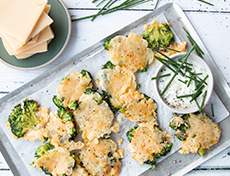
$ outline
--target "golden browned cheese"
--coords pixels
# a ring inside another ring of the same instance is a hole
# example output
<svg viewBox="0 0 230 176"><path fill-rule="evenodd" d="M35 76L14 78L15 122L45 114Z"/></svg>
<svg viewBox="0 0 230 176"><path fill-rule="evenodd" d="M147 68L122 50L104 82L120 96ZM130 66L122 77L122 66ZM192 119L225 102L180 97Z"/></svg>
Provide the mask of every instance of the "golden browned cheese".
<svg viewBox="0 0 230 176"><path fill-rule="evenodd" d="M80 150L80 154L79 157L81 161L83 164L83 166L90 175L95 176L100 176L104 175L109 176L115 176L119 175L120 171L120 166L121 164L119 160L122 157L119 150L119 153L115 142L110 139L97 139L97 143L96 141L92 141L86 144L84 148Z"/></svg>
<svg viewBox="0 0 230 176"><path fill-rule="evenodd" d="M148 48L147 49L148 44L146 40L144 40L142 36L138 35L133 32L131 32L128 36L128 37L123 36L119 36L115 37L110 41L108 54L112 57L109 58L114 65L125 66L133 71L131 72L136 72L137 69L143 69L149 64L153 61L154 56L152 50Z"/></svg>
<svg viewBox="0 0 230 176"><path fill-rule="evenodd" d="M144 99L136 100L132 101L131 103L127 105L126 110L123 114L123 116L128 117L130 121L135 122L146 122L154 120L156 125L158 124L156 119L157 117L156 111L157 107L157 105L154 101L154 100L150 98L151 99L142 98Z"/></svg>
<svg viewBox="0 0 230 176"><path fill-rule="evenodd" d="M69 176L89 176L89 174L83 169L85 168L80 167L82 166L76 165L72 172L73 173Z"/></svg>
<svg viewBox="0 0 230 176"><path fill-rule="evenodd" d="M186 154L190 153L189 152L193 153L197 153L198 149L201 147L205 149L209 149L212 145L216 144L219 140L221 132L217 124L215 123L208 117L204 114L204 120L203 118L200 114L196 115L191 113L188 119L188 123L190 126L190 128L186 131L186 135L188 136L185 141L182 142L182 149L181 153Z"/></svg>
<svg viewBox="0 0 230 176"><path fill-rule="evenodd" d="M91 80L92 82L91 78L84 76L79 72L77 71L73 71L65 78L62 80L60 84L56 87L57 97L64 100L63 103L64 107L67 107L70 102L74 100L79 100L80 97L84 92L87 88L91 88L93 86Z"/></svg>
<svg viewBox="0 0 230 176"><path fill-rule="evenodd" d="M74 128L74 123L70 121L64 122L57 116L57 112L53 111L51 111L50 115L50 119L46 126L47 131L48 129L48 134L44 137L48 137L50 142L52 143L56 146L66 147L68 148L72 147L70 146L71 144L73 148L73 143L72 145L69 141L70 135L69 137L68 131Z"/></svg>
<svg viewBox="0 0 230 176"><path fill-rule="evenodd" d="M70 175L75 164L75 160L70 156L70 152L65 149L66 148L59 147L54 149L49 153L44 155L36 160L35 159L34 165L40 170L43 168L54 176L60 176L63 174L65 174Z"/></svg>
<svg viewBox="0 0 230 176"><path fill-rule="evenodd" d="M132 134L133 136L130 144L128 144L127 148L132 154L132 158L142 164L146 161L155 161L154 156L153 158L153 153L160 153L164 148L163 142L168 141L167 137L167 135L166 133L161 131L158 127L153 126L150 128L143 123L139 127L132 132Z"/></svg>
<svg viewBox="0 0 230 176"><path fill-rule="evenodd" d="M47 107L39 107L36 113L37 118L39 119L41 123L38 126L37 124L37 129L32 130L30 129L24 134L23 139L31 141L37 140L35 139L43 140L43 137L46 136L48 131L47 130L45 127L45 126L49 120L49 111Z"/></svg>
<svg viewBox="0 0 230 176"><path fill-rule="evenodd" d="M103 135L108 135L111 133L113 126L114 115L113 113L106 102L102 99L101 95L95 92L96 93L87 94L83 94L80 98L80 105L76 111L74 113L74 117L77 124L82 132L82 138L85 139L92 140L95 138L103 137Z"/></svg>
<svg viewBox="0 0 230 176"><path fill-rule="evenodd" d="M131 89L131 90L135 90L136 88L136 79L134 74L128 69L129 68L116 66L114 69L105 69L98 71L97 75L96 76L96 82L100 89L104 91L105 91L111 95L111 99L110 100L113 106L116 107L122 107L122 101L120 97L126 93Z"/></svg>

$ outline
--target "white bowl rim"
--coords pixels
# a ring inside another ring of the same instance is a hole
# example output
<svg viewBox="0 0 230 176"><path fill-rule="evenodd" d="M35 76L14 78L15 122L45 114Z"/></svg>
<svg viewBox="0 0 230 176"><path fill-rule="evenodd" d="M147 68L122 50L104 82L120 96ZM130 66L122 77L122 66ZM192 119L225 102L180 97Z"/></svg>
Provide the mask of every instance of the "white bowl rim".
<svg viewBox="0 0 230 176"><path fill-rule="evenodd" d="M182 114L186 114L193 113L199 111L199 108L197 106L192 108L186 109L184 109L174 108L166 104L159 93L158 87L157 84L157 79L155 79L153 83L154 85L154 90L160 102L166 107L170 110L176 113ZM203 108L208 103L212 94L213 89L214 85L214 81L212 72L210 68L204 60L200 57L192 53L191 53L189 57L189 58L194 57L198 60L202 62L202 64L204 64L209 76L208 79L210 79L210 84L209 82L208 90L209 90L206 97L205 102ZM181 56L186 54L186 52L179 52L181 53L172 54L174 55L170 56L171 59L174 59ZM166 66L160 62L160 66L157 69L157 70L154 75L154 77L158 76L159 73L162 68Z"/></svg>

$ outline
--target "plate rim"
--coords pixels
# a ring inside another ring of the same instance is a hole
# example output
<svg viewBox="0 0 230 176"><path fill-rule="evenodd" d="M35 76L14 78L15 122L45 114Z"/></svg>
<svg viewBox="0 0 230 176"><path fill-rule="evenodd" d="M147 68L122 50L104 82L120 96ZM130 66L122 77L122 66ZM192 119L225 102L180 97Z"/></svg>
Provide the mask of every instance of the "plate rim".
<svg viewBox="0 0 230 176"><path fill-rule="evenodd" d="M10 64L9 63L5 61L0 57L0 62L9 67L15 69L25 71L35 70L45 67L53 62L62 54L64 50L67 46L68 43L70 39L71 33L71 19L68 9L62 0L57 0L61 5L64 9L65 13L67 17L68 25L68 31L67 36L65 42L63 46L55 56L47 62L37 66L31 67L23 67L17 66Z"/></svg>

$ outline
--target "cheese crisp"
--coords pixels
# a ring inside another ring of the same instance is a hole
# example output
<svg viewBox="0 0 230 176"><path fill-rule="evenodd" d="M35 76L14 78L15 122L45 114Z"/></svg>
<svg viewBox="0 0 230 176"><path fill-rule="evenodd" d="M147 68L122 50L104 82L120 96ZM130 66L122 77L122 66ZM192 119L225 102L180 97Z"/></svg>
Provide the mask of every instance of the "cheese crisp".
<svg viewBox="0 0 230 176"><path fill-rule="evenodd" d="M93 139L102 137L105 135L109 135L113 129L113 125L114 115L113 113L106 102L102 100L102 96L98 93L96 92L92 92L88 94L84 93L80 98L80 104L78 108L74 113L74 117L77 124L80 128L80 131L82 131L82 138L84 139L93 140Z"/></svg>
<svg viewBox="0 0 230 176"><path fill-rule="evenodd" d="M78 101L80 97L84 92L87 88L91 88L93 86L92 83L92 79L88 72L85 72L81 73L77 71L74 71L72 72L64 78L56 88L57 97L62 100L63 100L63 106L66 107L67 107L70 102L74 100L76 100Z"/></svg>
<svg viewBox="0 0 230 176"><path fill-rule="evenodd" d="M122 107L122 101L121 96L129 92L130 88L132 90L136 90L136 80L135 76L131 70L123 66L122 67L118 66L114 67L116 68L110 69L105 69L99 70L96 76L96 82L99 88L104 91L108 93L111 97L110 99L111 103L114 107Z"/></svg>
<svg viewBox="0 0 230 176"><path fill-rule="evenodd" d="M157 105L153 99L147 97L143 97L145 98L139 99L134 100L123 109L125 109L125 113L124 111L123 116L128 117L130 121L135 122L145 122L154 121L154 125L156 125L158 124L156 120L157 116L156 112L157 106Z"/></svg>
<svg viewBox="0 0 230 176"><path fill-rule="evenodd" d="M154 56L152 50L148 48L147 49L148 45L147 41L143 39L143 37L138 35L133 32L131 32L128 36L128 37L123 36L119 36L115 37L110 41L108 49L109 49L108 53L110 56L110 60L114 65L121 66L125 66L134 72L136 72L137 69L142 70L146 68L153 60Z"/></svg>
<svg viewBox="0 0 230 176"><path fill-rule="evenodd" d="M119 160L122 156L120 154L119 149L117 149L117 146L115 142L110 139L100 139L96 141L92 141L86 144L84 148L80 150L79 158L83 165L83 166L90 175L97 176L115 176L119 175L120 171L120 166L121 164Z"/></svg>
<svg viewBox="0 0 230 176"><path fill-rule="evenodd" d="M39 170L43 170L45 173L50 175L51 174L54 176L58 176L66 174L69 175L71 174L73 169L75 165L75 159L69 155L71 153L64 148L60 147L57 148L55 148L42 156L34 161L34 166L38 168Z"/></svg>
<svg viewBox="0 0 230 176"><path fill-rule="evenodd" d="M167 152L171 151L168 149L171 148L171 144L167 134L159 129L159 127L153 126L149 127L146 123L141 123L139 127L134 128L127 134L130 136L128 136L131 141L131 142L127 147L127 148L132 154L133 159L138 161L141 164L145 164L143 163L154 165L156 161L155 160L157 157L158 159L157 154L160 158L160 156L164 156Z"/></svg>
<svg viewBox="0 0 230 176"><path fill-rule="evenodd" d="M181 140L183 140L182 145L182 150L179 152L183 154L188 154L189 152L194 153L199 153L201 156L205 151L205 149L210 149L211 146L215 144L219 141L221 131L220 130L217 124L215 123L208 117L204 114L204 119L201 114L190 114L188 115L181 115L176 117L170 124L170 126L174 128L172 129L177 129L176 134L177 137Z"/></svg>

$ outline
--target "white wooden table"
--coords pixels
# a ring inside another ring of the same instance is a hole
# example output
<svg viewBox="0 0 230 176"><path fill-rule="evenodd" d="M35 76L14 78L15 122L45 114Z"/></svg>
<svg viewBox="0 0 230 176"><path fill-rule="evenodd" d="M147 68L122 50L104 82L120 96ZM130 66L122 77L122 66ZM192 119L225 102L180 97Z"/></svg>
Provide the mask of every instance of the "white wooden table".
<svg viewBox="0 0 230 176"><path fill-rule="evenodd" d="M90 20L84 20L76 22L72 22L72 31L69 43L62 55L55 61L47 67L38 70L30 71L22 71L13 69L0 63L0 98L6 95L17 88L28 82L39 75L90 46L109 35L153 10L156 0L153 0L147 3L129 10L116 12L105 16L96 18L92 23ZM181 6L187 16L216 63L227 82L230 84L230 24L230 0L206 0L214 4L213 7L195 0L160 0L159 6L169 2L174 2ZM212 175L230 175L230 147L229 147L195 169L186 175L198 175L200 176L205 174ZM67 7L72 18L88 15L97 12L98 8L95 8L95 4L90 3L93 0L63 0ZM0 176L8 176L12 175L10 170L4 159L0 153Z"/></svg>

